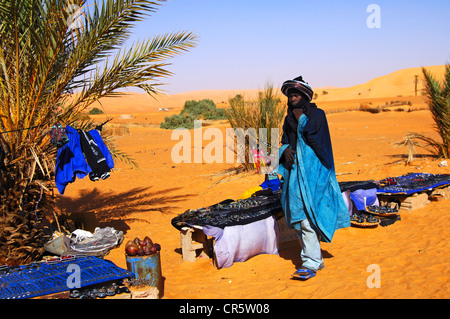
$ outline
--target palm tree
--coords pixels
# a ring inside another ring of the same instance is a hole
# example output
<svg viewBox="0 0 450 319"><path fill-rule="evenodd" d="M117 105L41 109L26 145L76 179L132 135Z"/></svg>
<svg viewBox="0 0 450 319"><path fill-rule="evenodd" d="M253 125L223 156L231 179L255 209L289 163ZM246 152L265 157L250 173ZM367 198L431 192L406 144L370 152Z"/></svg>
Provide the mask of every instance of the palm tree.
<svg viewBox="0 0 450 319"><path fill-rule="evenodd" d="M39 220L45 209L52 209L51 195L54 185L52 178L56 147L50 143L48 131L57 122L75 126L81 113L93 103L105 97L114 97L122 95L121 88L138 87L154 97L160 93L161 79L173 75L167 68L170 59L194 47L198 38L190 32L177 32L160 35L135 43L129 48L124 47L134 25L159 8L165 0L95 0L87 6L86 0L0 0L0 131L0 198L2 202L0 215L0 256L13 253L16 248L5 244L11 241L12 230L20 225L30 230L37 228L28 222ZM124 155L118 150L117 156ZM8 247L2 250L2 244Z"/></svg>
<svg viewBox="0 0 450 319"><path fill-rule="evenodd" d="M445 65L445 75L442 83L438 80L434 78L432 74L424 68L422 68L424 79L424 90L430 112L435 123L434 128L442 140L437 140L425 135L413 132L408 133L404 141L397 143L397 145L409 145L411 158L412 147L417 146L421 147L429 152L434 156L447 159L450 158L450 64Z"/></svg>

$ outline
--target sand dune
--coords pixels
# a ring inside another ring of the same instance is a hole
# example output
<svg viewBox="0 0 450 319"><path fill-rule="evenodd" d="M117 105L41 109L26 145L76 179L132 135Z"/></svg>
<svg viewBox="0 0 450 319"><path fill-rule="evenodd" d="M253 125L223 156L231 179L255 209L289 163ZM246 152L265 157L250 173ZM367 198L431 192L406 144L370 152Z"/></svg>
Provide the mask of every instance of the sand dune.
<svg viewBox="0 0 450 319"><path fill-rule="evenodd" d="M324 87L313 89L318 96L313 101L326 110L347 109L359 108L360 103L371 103L375 106L399 100L411 101L417 107L424 107L425 103L420 91L423 89L421 67L399 70L384 76L379 77L362 84L344 88ZM123 96L114 98L102 98L99 103L95 103L90 107L100 107L108 114L115 115L127 113L147 113L159 112L158 108L167 108L170 112L177 113L184 105L185 101L190 100L212 99L218 107L228 107L228 100L238 94L242 95L248 100L255 100L259 89L251 90L206 90L192 91L171 95L159 95L157 100L142 93L127 93ZM424 67L438 78L442 78L445 70L445 65ZM415 75L419 75L418 87L418 95L415 97ZM284 100L284 96L277 90L279 96Z"/></svg>
<svg viewBox="0 0 450 319"><path fill-rule="evenodd" d="M415 96L415 76L418 75L418 95L421 95L421 91L423 88L423 81L422 68L420 67L399 70L384 76L379 77L362 84L346 88L338 88L325 90L329 93L324 95L322 90L315 90L319 95L317 101L348 100L355 99L367 99L406 96ZM445 67L444 65L440 65L436 66L427 66L424 68L428 70L437 78L443 78Z"/></svg>
<svg viewBox="0 0 450 319"><path fill-rule="evenodd" d="M134 95L103 103L110 114L132 113L133 117L128 124L130 134L116 138L118 148L134 157L140 169L133 169L123 162L116 161L116 168L109 179L93 183L86 178L68 185L65 196L58 196L58 207L67 212L94 213L100 226L111 226L124 231L126 241L148 235L162 246L161 256L164 281L164 298L215 298L219 299L252 298L286 299L305 298L450 298L448 245L450 200L433 202L420 209L401 213L401 221L389 226L371 229L345 228L337 231L332 243L322 245L326 266L315 278L304 282L290 280L290 275L300 263L299 247L294 245L279 251L280 255L260 255L242 263L235 263L231 268L217 270L208 259L192 262L183 261L180 252L180 234L170 223L172 218L188 209L207 206L229 198L237 199L245 190L263 183L263 176L254 173L228 177L221 181L217 173L237 164L173 163L170 150L178 141L171 140L171 131L142 124L158 121L151 116L161 116L157 109L147 110L148 97ZM338 180L342 181L379 179L397 176L411 172L450 173L450 167L438 167L440 160L428 156L418 148L416 153L425 155L405 166L406 148L397 148L392 145L404 137L407 131L415 131L436 137L431 116L427 110L412 112L384 112L376 114L354 111L328 115ZM413 76L420 68L399 71L352 88L329 89L329 96L336 95L349 102L355 97L354 93L361 91L367 97L383 99L408 94ZM216 98L221 101L228 93L201 91L177 95L171 102L175 106L186 98ZM367 283L370 265L377 265L381 271L381 288L370 288ZM126 262L123 245L113 250L105 257L125 269ZM116 117L113 122L124 122ZM217 127L224 128L223 124L217 123Z"/></svg>

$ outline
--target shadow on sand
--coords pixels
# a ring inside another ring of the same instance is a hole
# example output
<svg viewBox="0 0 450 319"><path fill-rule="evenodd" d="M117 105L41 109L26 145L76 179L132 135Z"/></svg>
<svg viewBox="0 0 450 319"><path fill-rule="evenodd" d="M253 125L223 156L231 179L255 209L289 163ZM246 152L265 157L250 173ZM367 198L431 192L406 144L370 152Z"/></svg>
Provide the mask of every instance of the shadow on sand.
<svg viewBox="0 0 450 319"><path fill-rule="evenodd" d="M196 195L195 194L169 195L181 188L172 188L151 192L149 187L138 187L125 192L119 193L100 191L96 188L92 190L80 190L77 198L65 197L58 197L56 201L57 207L65 217L67 221L72 222L71 228L78 228L90 231L94 231L95 227L103 227L110 226L125 233L130 229L126 222L136 220L147 222L145 215L141 218L131 217L127 217L131 214L136 213L141 213L158 212L164 214L172 213L177 207L172 204L188 199Z"/></svg>
<svg viewBox="0 0 450 319"><path fill-rule="evenodd" d="M299 268L300 267L302 263L301 258L301 246L299 242L297 241L292 241L284 245L280 245L279 252L279 256L286 260L291 260L295 268ZM325 258L326 259L334 257L327 251L322 249L322 256L324 260L324 262L326 262Z"/></svg>

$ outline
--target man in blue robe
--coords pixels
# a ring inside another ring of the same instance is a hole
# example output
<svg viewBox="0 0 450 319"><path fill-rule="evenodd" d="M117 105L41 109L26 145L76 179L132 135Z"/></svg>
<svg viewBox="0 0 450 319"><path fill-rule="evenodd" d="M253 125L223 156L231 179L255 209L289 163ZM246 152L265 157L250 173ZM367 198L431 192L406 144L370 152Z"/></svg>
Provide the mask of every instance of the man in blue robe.
<svg viewBox="0 0 450 319"><path fill-rule="evenodd" d="M320 245L320 241L331 242L334 233L338 228L350 227L350 217L336 178L330 134L325 112L312 103L313 90L300 76L292 80L285 81L282 86L282 93L288 97L288 109L283 126L282 145L279 152L280 156L280 163L277 172L282 178L282 194L281 201L288 226L296 230L302 246L301 254L302 265L292 276L304 280L315 276L318 269L324 268Z"/></svg>

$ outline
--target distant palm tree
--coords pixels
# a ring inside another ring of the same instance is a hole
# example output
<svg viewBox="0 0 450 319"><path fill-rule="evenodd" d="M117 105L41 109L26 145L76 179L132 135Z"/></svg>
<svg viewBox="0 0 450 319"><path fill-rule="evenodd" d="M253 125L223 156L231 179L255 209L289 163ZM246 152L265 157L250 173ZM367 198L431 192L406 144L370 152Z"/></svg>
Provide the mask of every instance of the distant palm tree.
<svg viewBox="0 0 450 319"><path fill-rule="evenodd" d="M442 140L437 140L419 133L411 132L407 134L405 141L409 143L401 142L397 144L406 144L410 146L410 154L412 146L418 146L423 148L435 156L448 159L450 156L450 64L447 64L445 68L445 76L442 83L433 77L430 72L423 68L422 69L424 77L424 89L427 100L427 104L432 115L432 117L435 123L434 128Z"/></svg>
<svg viewBox="0 0 450 319"><path fill-rule="evenodd" d="M46 203L51 206L51 200L45 196L54 189L52 178L56 148L49 141L49 129L57 122L74 125L82 111L103 97L116 97L122 94L118 89L139 87L153 97L162 92L158 88L161 79L173 75L167 68L169 59L195 46L198 37L188 32L179 32L160 35L135 43L128 48L124 47L135 23L157 10L164 0L93 0L88 6L85 0L0 0L0 201L0 216L4 217L4 225L15 227L26 219L36 219ZM2 238L2 222L0 218L0 247L10 239L4 231ZM11 253L13 246L9 246L7 252ZM116 156L124 155L118 150Z"/></svg>

